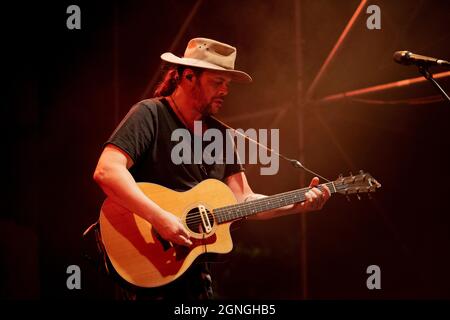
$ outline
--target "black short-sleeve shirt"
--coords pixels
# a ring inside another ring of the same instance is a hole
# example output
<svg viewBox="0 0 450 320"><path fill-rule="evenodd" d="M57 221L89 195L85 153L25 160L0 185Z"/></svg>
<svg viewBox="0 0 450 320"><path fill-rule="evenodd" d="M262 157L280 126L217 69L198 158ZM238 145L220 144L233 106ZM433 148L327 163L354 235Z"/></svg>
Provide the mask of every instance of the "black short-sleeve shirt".
<svg viewBox="0 0 450 320"><path fill-rule="evenodd" d="M188 131L172 109L165 98L154 98L141 101L132 107L105 144L112 144L120 148L130 156L135 164L129 169L136 182L149 182L158 184L177 191L185 191L193 187L203 180L210 178L222 180L233 174L245 170L239 162L237 154L233 148L233 164L226 164L226 143L233 143L231 136L223 126L211 117L205 119L208 128L219 129L223 137L223 149L220 156L223 160L219 163L207 164L203 161L199 164L194 162L194 139L204 140ZM189 132L191 145L191 163L174 164L171 157L173 149L181 140L172 141L172 132L177 129L184 129ZM201 141L202 155L204 148L212 142Z"/></svg>

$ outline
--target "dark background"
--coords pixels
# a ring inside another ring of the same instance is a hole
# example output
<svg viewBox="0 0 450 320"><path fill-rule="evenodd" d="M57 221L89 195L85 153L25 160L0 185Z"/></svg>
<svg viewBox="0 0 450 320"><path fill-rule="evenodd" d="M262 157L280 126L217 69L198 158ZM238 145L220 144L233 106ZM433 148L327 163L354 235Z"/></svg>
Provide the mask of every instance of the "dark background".
<svg viewBox="0 0 450 320"><path fill-rule="evenodd" d="M381 30L367 30L365 8L314 93L312 102L306 103L301 132L298 127L297 79L305 92L360 1L300 0L301 55L295 48L295 1L201 1L187 28L180 29L197 1L170 0L166 1L60 1L56 4L38 3L2 4L1 25L3 95L1 112L5 162L2 214L0 222L0 297L4 299L33 298L54 299L113 298L111 282L99 275L82 257L81 232L97 218L104 195L92 179L102 144L132 105L140 100L151 96L151 81L160 68L159 55L174 45L174 54L182 55L188 40L197 36L208 37L234 45L238 50L237 67L250 73L254 79L253 85L234 85L220 118L239 128L280 128L280 152L292 157L299 157L299 131L305 135L305 165L333 180L338 174L368 170L382 185L374 200L348 201L339 195L333 197L322 212L307 214L308 299L450 299L450 225L447 181L450 176L449 135L450 105L443 102L417 104L411 99L438 95L432 85L425 82L411 86L329 103L316 102L327 95L418 76L417 68L400 66L391 60L395 50L406 50L450 60L448 17L450 5L449 1L371 1L381 7ZM235 250L214 267L217 296L223 298L302 299L300 232L300 216L289 216L269 221L247 222L234 231ZM254 191L270 195L300 187L300 172L281 161L280 170L276 176L260 176L258 166L247 166L247 174ZM82 289L70 291L66 286L66 268L74 263L82 269ZM81 7L81 30L68 30L66 8L73 3ZM368 290L366 268L373 263L381 268L381 290ZM303 73L297 78L296 57L302 61ZM444 87L450 89L450 80L439 80Z"/></svg>

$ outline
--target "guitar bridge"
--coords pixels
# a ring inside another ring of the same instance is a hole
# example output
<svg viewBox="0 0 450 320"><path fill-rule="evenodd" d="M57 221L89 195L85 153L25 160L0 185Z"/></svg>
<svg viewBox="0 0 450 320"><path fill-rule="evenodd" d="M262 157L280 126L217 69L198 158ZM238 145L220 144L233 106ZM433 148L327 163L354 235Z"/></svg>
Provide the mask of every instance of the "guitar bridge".
<svg viewBox="0 0 450 320"><path fill-rule="evenodd" d="M204 232L209 233L212 231L212 227L210 221L208 217L208 210L203 205L200 205L198 206L200 218L201 216L202 225Z"/></svg>

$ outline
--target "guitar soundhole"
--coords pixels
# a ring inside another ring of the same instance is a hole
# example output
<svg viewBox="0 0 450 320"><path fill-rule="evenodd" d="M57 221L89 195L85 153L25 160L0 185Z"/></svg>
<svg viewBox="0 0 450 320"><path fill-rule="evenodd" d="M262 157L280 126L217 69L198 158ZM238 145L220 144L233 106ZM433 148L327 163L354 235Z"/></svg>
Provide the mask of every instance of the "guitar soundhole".
<svg viewBox="0 0 450 320"><path fill-rule="evenodd" d="M193 208L187 213L186 218L186 224L188 228L190 231L199 234L207 233L203 231L206 229L204 228L202 219L199 212L198 208ZM205 209L207 210L207 214L210 226L213 227L214 225L214 218L212 214L209 210Z"/></svg>

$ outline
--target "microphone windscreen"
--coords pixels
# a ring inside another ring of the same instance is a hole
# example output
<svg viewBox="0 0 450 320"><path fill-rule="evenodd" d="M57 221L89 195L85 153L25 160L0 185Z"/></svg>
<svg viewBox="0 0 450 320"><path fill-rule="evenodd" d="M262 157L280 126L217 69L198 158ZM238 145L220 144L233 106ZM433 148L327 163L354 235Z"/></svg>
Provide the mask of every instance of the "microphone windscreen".
<svg viewBox="0 0 450 320"><path fill-rule="evenodd" d="M409 52L407 51L396 51L393 56L394 61L401 64L408 64L409 62L408 56Z"/></svg>

